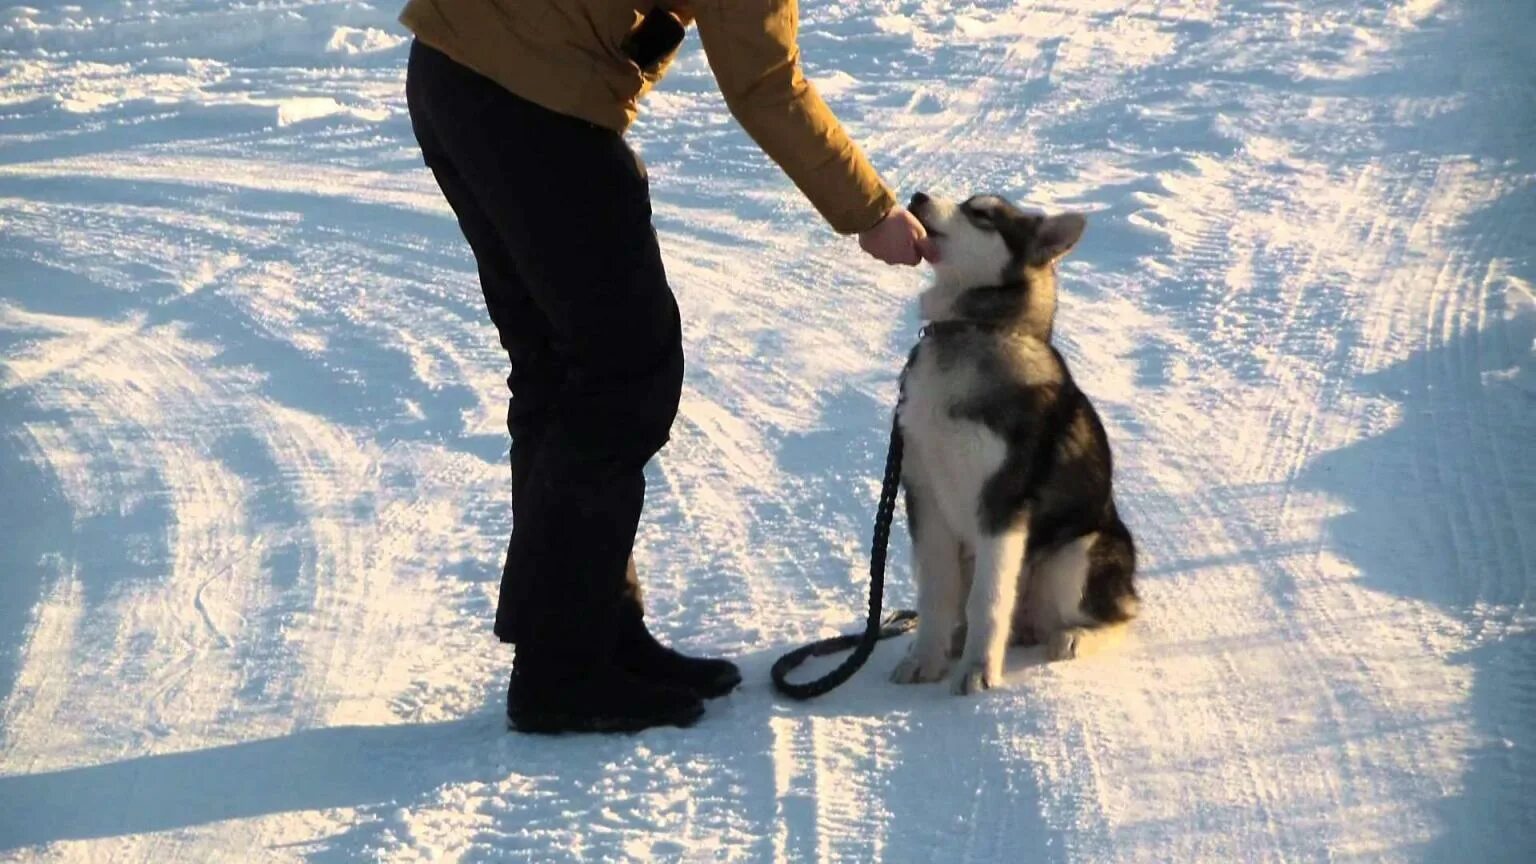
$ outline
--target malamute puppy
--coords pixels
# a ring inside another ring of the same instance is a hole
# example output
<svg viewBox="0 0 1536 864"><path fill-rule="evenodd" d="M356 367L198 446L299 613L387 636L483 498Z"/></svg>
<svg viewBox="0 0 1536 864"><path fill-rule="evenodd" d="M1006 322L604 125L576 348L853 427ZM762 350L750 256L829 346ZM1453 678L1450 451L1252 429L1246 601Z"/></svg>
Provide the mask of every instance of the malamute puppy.
<svg viewBox="0 0 1536 864"><path fill-rule="evenodd" d="M913 547L920 618L914 643L891 677L898 683L932 682L950 672L953 692L970 693L999 684L1006 644L1044 642L1049 660L1067 659L1086 652L1110 627L1130 620L1137 613L1134 542L1113 501L1111 452L1099 418L1050 341L1056 300L1055 263L1078 243L1087 221L1077 213L1048 216L1022 211L998 196L975 196L960 204L918 193L908 206L937 246L934 283L920 297L922 316L928 323L903 376L899 422L906 446L902 477Z"/></svg>

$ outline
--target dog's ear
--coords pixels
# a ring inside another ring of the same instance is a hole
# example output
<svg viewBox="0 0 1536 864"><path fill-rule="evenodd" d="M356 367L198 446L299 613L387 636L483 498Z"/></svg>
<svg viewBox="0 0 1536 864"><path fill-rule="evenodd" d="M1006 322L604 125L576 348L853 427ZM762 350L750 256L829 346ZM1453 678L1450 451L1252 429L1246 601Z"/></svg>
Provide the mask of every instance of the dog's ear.
<svg viewBox="0 0 1536 864"><path fill-rule="evenodd" d="M1080 213L1064 213L1044 218L1036 228L1030 263L1035 266L1044 266L1054 263L1073 249L1080 239L1086 227L1086 218Z"/></svg>

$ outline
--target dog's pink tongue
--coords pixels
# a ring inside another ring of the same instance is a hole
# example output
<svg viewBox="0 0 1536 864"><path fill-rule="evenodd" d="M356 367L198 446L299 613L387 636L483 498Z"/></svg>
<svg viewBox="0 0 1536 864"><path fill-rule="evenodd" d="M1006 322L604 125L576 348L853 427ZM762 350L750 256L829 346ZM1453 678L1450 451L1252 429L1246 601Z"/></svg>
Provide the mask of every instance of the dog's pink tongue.
<svg viewBox="0 0 1536 864"><path fill-rule="evenodd" d="M922 238L917 241L917 248L922 258L931 263L936 262L940 260L940 254L938 244L929 238Z"/></svg>

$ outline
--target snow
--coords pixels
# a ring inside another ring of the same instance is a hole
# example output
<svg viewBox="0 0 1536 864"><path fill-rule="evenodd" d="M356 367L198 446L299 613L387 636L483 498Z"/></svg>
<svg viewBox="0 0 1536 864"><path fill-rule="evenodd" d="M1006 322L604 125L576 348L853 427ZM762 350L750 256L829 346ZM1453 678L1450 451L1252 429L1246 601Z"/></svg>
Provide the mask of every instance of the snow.
<svg viewBox="0 0 1536 864"><path fill-rule="evenodd" d="M1527 0L1230 0L936 3L929 0L806 0L803 57L837 112L900 191L1002 192L1025 204L1090 212L1085 242L1063 266L1058 342L1106 420L1116 450L1120 501L1142 550L1144 616L1113 653L1060 665L1017 649L1004 688L976 699L885 682L903 646L887 643L851 684L807 706L773 698L766 669L782 651L860 620L866 549L897 372L914 335L920 273L879 266L833 235L728 117L694 39L631 137L650 165L657 224L685 319L689 372L674 439L655 466L638 551L655 629L685 648L739 657L749 680L693 729L547 741L505 733L500 705L510 655L488 632L508 517L503 364L462 238L415 150L402 97L405 40L391 4L320 0L87 0L0 8L0 790L0 859L76 861L347 860L1524 861L1536 850L1536 645L1532 608L1536 569L1536 67L1527 62L1536 10ZM912 603L905 549L891 563L893 605Z"/></svg>

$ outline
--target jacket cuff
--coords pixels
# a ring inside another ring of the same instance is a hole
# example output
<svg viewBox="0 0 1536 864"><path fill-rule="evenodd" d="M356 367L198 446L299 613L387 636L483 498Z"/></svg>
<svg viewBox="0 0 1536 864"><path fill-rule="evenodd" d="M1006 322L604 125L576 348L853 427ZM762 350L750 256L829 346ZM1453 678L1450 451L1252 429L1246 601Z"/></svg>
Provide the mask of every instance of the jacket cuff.
<svg viewBox="0 0 1536 864"><path fill-rule="evenodd" d="M882 185L877 196L869 200L864 206L828 220L831 227L840 234L851 235L862 233L880 223L896 205L896 198L890 190Z"/></svg>

